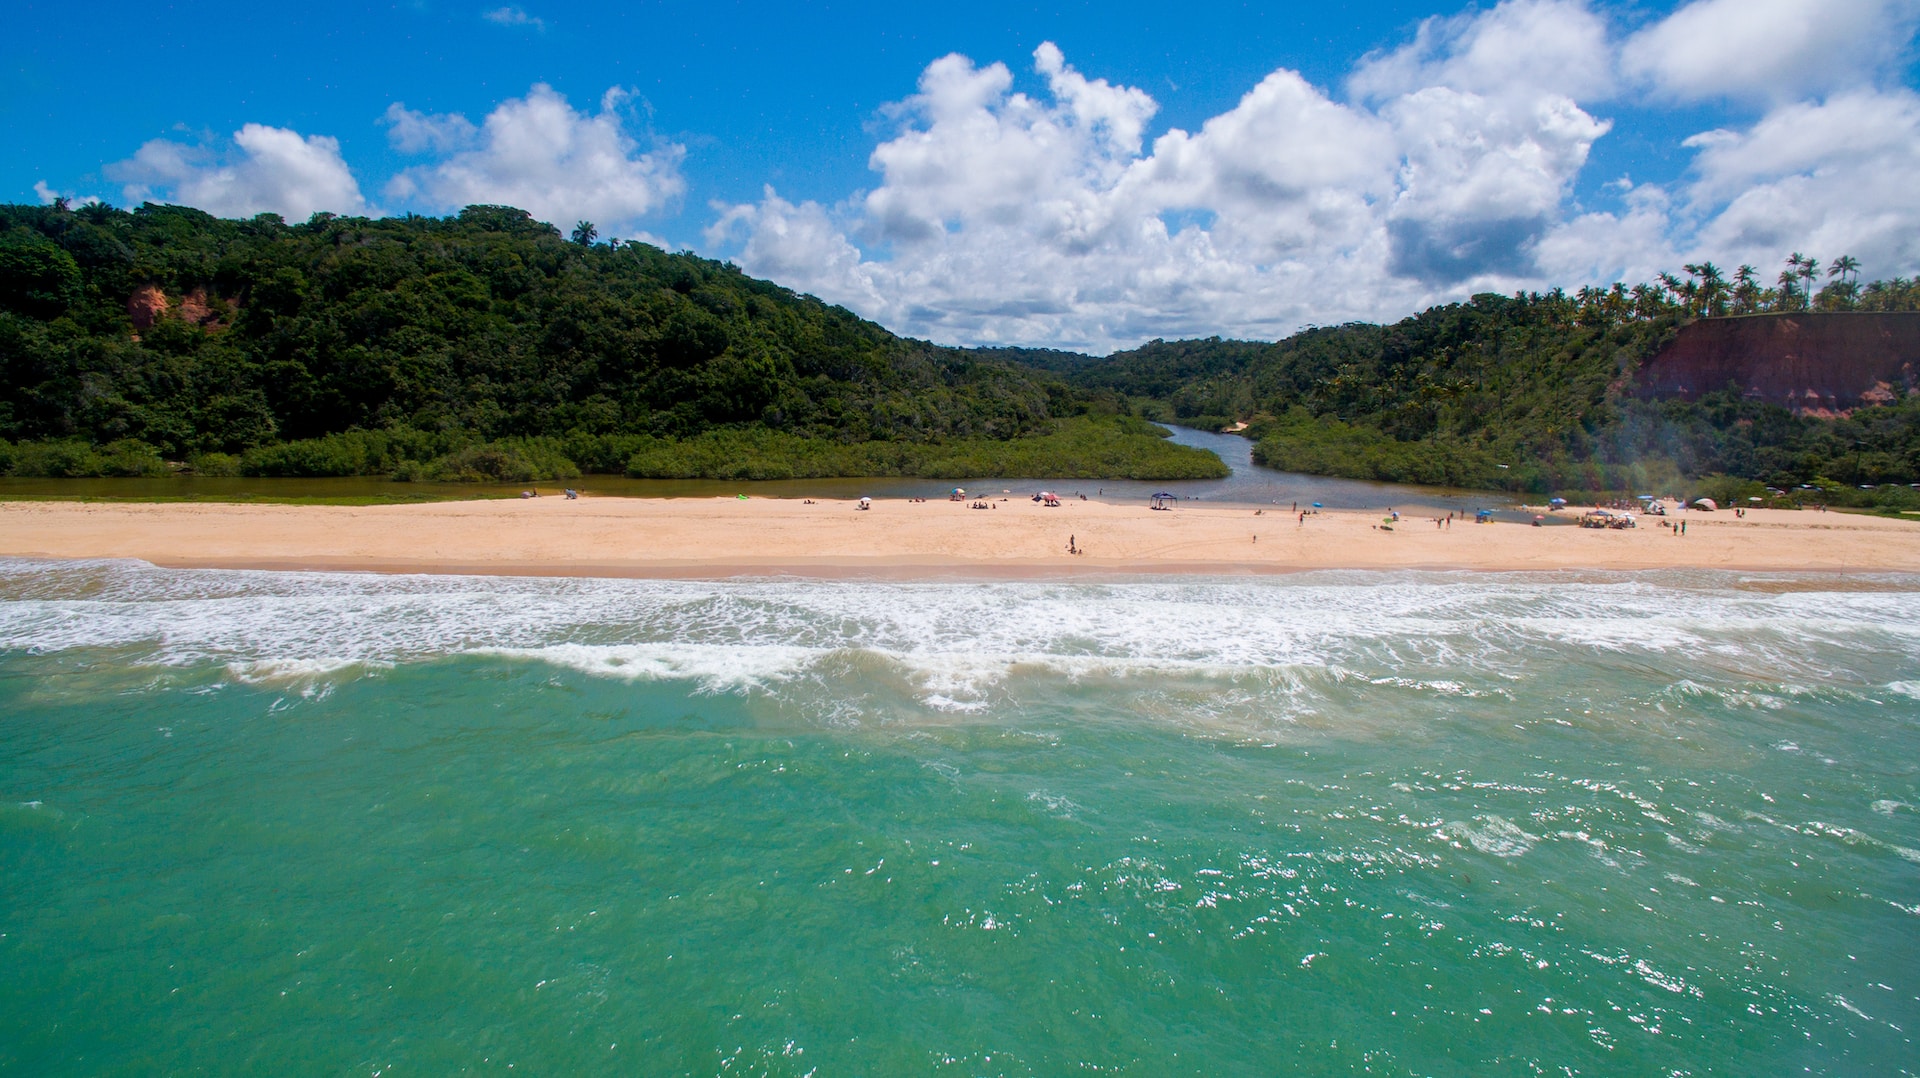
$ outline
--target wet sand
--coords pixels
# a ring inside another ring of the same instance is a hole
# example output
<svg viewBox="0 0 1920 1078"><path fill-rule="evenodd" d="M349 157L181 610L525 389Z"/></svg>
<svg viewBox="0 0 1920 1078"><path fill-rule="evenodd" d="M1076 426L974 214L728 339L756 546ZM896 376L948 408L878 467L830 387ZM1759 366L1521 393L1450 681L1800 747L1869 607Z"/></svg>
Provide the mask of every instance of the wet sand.
<svg viewBox="0 0 1920 1078"><path fill-rule="evenodd" d="M844 500L545 498L373 506L0 502L0 556L65 559L134 558L165 566L523 575L705 577L777 573L822 576L1028 575L1067 572L1223 573L1327 569L1620 570L1695 568L1765 571L1920 571L1920 521L1786 510L1684 514L1688 534L1678 537L1649 517L1635 530L1611 531L1455 520L1449 528L1408 516L1386 531L1377 513L1327 511L1301 520L1285 511L1193 506L1164 511L1075 500L1050 509L1016 496L983 510L952 502L876 501L867 512Z"/></svg>

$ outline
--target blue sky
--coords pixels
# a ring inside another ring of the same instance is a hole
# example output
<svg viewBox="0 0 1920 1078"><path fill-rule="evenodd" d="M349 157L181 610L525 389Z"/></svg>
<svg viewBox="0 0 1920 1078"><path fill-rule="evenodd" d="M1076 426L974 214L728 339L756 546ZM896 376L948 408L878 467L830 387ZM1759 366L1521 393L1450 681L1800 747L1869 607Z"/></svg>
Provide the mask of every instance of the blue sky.
<svg viewBox="0 0 1920 1078"><path fill-rule="evenodd" d="M1642 277L1688 258L1776 263L1788 247L1861 256L1870 277L1920 269L1909 167L1920 162L1912 46L1918 0L1700 0L1684 5L1521 0L1489 5L1011 4L452 4L384 5L17 6L0 52L0 198L29 203L54 195L191 202L219 213L446 212L464 201L516 201L563 225L590 216L603 232L698 250L850 306L900 331L947 341L1105 347L1197 332L1272 337L1302 324L1394 315L1471 291Z"/></svg>

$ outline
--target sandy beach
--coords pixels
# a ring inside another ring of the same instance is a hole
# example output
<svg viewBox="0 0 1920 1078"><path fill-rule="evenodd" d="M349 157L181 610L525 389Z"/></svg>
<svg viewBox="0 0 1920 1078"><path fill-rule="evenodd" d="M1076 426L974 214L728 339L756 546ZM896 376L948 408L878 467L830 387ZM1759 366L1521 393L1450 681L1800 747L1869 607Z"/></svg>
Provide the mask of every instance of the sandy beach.
<svg viewBox="0 0 1920 1078"><path fill-rule="evenodd" d="M1688 512L1686 535L1676 536L1652 517L1625 531L1454 521L1449 528L1409 516L1387 531L1378 513L1327 511L1301 520L1285 511L1195 506L1157 512L1144 507L1073 501L1051 509L1016 496L983 510L952 502L876 501L867 512L844 500L539 498L368 507L36 502L0 503L0 556L65 559L134 558L164 566L586 576L716 576L775 573L827 576L1092 572L1277 572L1319 569L1629 570L1687 568L1861 572L1920 570L1920 522L1811 511Z"/></svg>

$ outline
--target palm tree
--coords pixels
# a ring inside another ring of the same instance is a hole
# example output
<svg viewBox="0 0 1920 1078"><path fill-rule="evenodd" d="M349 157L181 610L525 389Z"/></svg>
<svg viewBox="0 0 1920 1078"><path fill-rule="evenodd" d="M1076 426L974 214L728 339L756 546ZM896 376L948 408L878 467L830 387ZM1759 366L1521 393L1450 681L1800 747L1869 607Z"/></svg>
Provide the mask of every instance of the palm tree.
<svg viewBox="0 0 1920 1078"><path fill-rule="evenodd" d="M1693 268L1701 278L1700 286L1702 314L1713 316L1720 316L1726 313L1725 297L1726 283L1719 268L1710 262L1704 262Z"/></svg>
<svg viewBox="0 0 1920 1078"><path fill-rule="evenodd" d="M1752 314L1758 305L1759 289L1757 283L1757 269L1749 264L1742 264L1736 272L1734 280L1733 298L1736 312L1742 314Z"/></svg>
<svg viewBox="0 0 1920 1078"><path fill-rule="evenodd" d="M1779 299L1777 310L1790 310L1797 309L1798 283L1797 262L1794 269L1784 270L1778 275Z"/></svg>
<svg viewBox="0 0 1920 1078"><path fill-rule="evenodd" d="M1830 263L1827 275L1831 282L1821 293L1822 306L1831 308L1852 309L1857 299L1858 286L1850 276L1858 272L1859 262L1850 256L1844 255Z"/></svg>
<svg viewBox="0 0 1920 1078"><path fill-rule="evenodd" d="M591 221L580 220L571 234L572 241L582 246L590 245L598 235L597 229Z"/></svg>
<svg viewBox="0 0 1920 1078"><path fill-rule="evenodd" d="M1667 293L1677 302L1682 299L1684 290L1682 284L1679 279L1669 272L1662 271L1658 276L1658 280Z"/></svg>
<svg viewBox="0 0 1920 1078"><path fill-rule="evenodd" d="M1657 291L1651 285L1639 283L1632 287L1629 293L1632 299L1633 311L1636 317L1649 320L1657 316L1659 300Z"/></svg>
<svg viewBox="0 0 1920 1078"><path fill-rule="evenodd" d="M1798 297L1803 308L1810 309L1814 292L1812 282L1819 264L1817 260L1798 252L1794 252L1787 258L1786 263L1797 280L1791 292Z"/></svg>

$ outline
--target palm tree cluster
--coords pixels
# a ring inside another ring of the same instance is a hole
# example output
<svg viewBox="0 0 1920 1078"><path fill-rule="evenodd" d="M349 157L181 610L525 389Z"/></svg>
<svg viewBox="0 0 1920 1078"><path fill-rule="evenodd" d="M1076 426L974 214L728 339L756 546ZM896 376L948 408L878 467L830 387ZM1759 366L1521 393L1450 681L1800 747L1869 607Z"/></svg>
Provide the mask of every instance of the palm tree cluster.
<svg viewBox="0 0 1920 1078"><path fill-rule="evenodd" d="M1651 320L1662 316L1713 317L1805 311L1920 311L1920 279L1896 278L1859 285L1859 260L1845 254L1826 265L1824 286L1814 289L1822 274L1819 260L1794 251L1786 260L1772 287L1762 284L1758 268L1742 264L1729 280L1722 269L1711 262L1684 265L1685 278L1664 271L1653 283L1583 287L1568 298L1558 290L1529 298L1550 303L1562 297L1570 308L1571 320L1589 325Z"/></svg>

